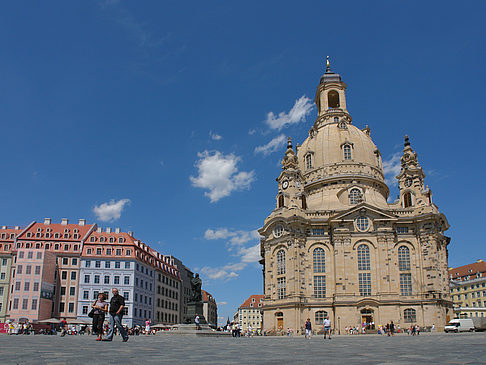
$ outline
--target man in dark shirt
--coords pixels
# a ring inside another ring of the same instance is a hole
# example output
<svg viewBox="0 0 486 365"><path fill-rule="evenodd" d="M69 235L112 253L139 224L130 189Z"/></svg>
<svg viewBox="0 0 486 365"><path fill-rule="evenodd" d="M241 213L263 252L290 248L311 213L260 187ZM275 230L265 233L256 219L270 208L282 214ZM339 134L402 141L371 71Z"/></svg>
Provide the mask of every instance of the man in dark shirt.
<svg viewBox="0 0 486 365"><path fill-rule="evenodd" d="M109 331L105 340L103 341L112 341L114 332L114 327L117 327L122 337L124 342L128 341L128 336L126 331L121 322L123 315L123 310L125 306L125 301L124 297L120 295L117 288L112 289L113 296L110 301L109 316Z"/></svg>

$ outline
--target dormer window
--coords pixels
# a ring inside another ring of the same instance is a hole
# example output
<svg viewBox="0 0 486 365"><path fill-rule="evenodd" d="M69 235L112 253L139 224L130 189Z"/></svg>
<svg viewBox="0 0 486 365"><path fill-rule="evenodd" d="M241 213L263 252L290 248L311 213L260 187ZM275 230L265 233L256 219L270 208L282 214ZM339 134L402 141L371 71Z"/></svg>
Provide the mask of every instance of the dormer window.
<svg viewBox="0 0 486 365"><path fill-rule="evenodd" d="M312 155L313 154L309 153L305 156L306 169L311 169L313 166Z"/></svg>
<svg viewBox="0 0 486 365"><path fill-rule="evenodd" d="M118 241L119 243L123 243L124 242L124 238L123 237L119 237Z"/></svg>
<svg viewBox="0 0 486 365"><path fill-rule="evenodd" d="M349 194L349 200L350 204L357 204L360 202L361 198L361 192L359 189L355 188L353 190L352 188Z"/></svg>
<svg viewBox="0 0 486 365"><path fill-rule="evenodd" d="M349 144L345 144L347 145L344 145L343 150L344 156L344 160L350 160L352 159L351 146Z"/></svg>

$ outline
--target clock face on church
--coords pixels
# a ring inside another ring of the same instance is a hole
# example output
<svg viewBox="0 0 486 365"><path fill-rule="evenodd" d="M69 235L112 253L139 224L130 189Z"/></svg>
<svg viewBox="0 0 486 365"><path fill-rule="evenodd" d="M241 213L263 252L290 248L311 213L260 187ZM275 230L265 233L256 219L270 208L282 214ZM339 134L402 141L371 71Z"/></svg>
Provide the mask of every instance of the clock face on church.
<svg viewBox="0 0 486 365"><path fill-rule="evenodd" d="M289 184L288 180L284 180L282 184L282 188L285 189L287 188Z"/></svg>

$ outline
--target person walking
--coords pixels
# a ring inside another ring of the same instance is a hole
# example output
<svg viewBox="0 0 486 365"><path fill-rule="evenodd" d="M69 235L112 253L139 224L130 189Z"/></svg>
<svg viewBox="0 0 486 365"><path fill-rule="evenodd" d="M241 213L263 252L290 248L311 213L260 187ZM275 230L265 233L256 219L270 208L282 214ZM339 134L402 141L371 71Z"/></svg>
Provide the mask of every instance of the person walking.
<svg viewBox="0 0 486 365"><path fill-rule="evenodd" d="M109 316L109 330L107 336L103 341L112 341L114 333L115 325L122 336L124 342L128 342L128 335L125 329L122 325L123 310L125 306L125 301L124 297L120 295L117 288L113 288L112 291L113 295L110 301Z"/></svg>
<svg viewBox="0 0 486 365"><path fill-rule="evenodd" d="M63 320L61 320L60 325L61 332L60 336L63 337L66 335L66 331L67 323L66 318L63 318Z"/></svg>
<svg viewBox="0 0 486 365"><path fill-rule="evenodd" d="M312 334L312 326L310 320L310 318L309 317L305 323L305 338L310 339Z"/></svg>
<svg viewBox="0 0 486 365"><path fill-rule="evenodd" d="M195 319L196 330L200 330L200 319L198 314L196 314Z"/></svg>
<svg viewBox="0 0 486 365"><path fill-rule="evenodd" d="M324 339L326 338L326 334L327 334L329 339L331 339L331 322L328 315L326 317L323 322L324 332Z"/></svg>
<svg viewBox="0 0 486 365"><path fill-rule="evenodd" d="M146 317L145 324L145 329L146 335L150 335L151 327L151 321L147 318Z"/></svg>
<svg viewBox="0 0 486 365"><path fill-rule="evenodd" d="M108 304L105 300L105 293L99 293L96 301L92 304L93 312L93 320L92 322L93 332L98 335L96 341L101 341L103 333L103 325L105 318L105 313L108 312Z"/></svg>

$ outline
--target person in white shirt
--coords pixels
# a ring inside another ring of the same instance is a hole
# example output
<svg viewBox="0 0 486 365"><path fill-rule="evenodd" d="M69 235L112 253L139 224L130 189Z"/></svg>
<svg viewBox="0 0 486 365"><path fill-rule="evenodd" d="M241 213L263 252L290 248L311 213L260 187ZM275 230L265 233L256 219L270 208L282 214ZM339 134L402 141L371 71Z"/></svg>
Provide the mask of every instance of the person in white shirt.
<svg viewBox="0 0 486 365"><path fill-rule="evenodd" d="M323 323L324 331L324 339L326 338L326 334L327 334L329 339L331 339L331 322L329 318L329 316L328 316L324 319Z"/></svg>

